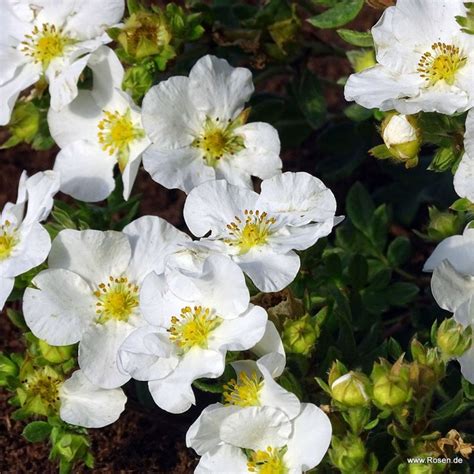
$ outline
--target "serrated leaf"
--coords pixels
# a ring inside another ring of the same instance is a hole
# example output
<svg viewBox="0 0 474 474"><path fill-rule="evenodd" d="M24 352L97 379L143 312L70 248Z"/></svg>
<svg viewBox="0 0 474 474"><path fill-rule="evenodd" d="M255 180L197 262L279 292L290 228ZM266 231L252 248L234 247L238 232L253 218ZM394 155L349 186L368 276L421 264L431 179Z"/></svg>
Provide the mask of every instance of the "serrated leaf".
<svg viewBox="0 0 474 474"><path fill-rule="evenodd" d="M364 4L364 0L340 0L333 6L324 12L309 19L308 20L309 23L316 27L325 29L330 28L337 28L343 26L353 20L358 15Z"/></svg>

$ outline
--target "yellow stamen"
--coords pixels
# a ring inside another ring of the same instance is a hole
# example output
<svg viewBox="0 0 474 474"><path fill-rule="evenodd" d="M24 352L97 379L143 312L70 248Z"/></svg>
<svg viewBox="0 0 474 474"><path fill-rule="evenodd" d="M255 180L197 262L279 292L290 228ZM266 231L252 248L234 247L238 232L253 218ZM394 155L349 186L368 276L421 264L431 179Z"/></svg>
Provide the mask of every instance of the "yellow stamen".
<svg viewBox="0 0 474 474"><path fill-rule="evenodd" d="M16 234L16 230L9 221L5 221L6 224L0 225L0 261L4 260L10 257L13 251L19 240Z"/></svg>
<svg viewBox="0 0 474 474"><path fill-rule="evenodd" d="M266 450L253 451L249 455L247 466L249 472L261 474L287 474L287 469L283 460L283 456L286 450L285 448L281 449L276 449L269 446Z"/></svg>
<svg viewBox="0 0 474 474"><path fill-rule="evenodd" d="M174 316L170 319L172 324L168 331L170 334L170 340L176 344L180 349L186 352L193 347L207 348L208 343L208 339L213 330L217 328L221 323L222 319L212 313L210 309L199 306L192 308L188 306L181 309L181 313L179 317Z"/></svg>
<svg viewBox="0 0 474 474"><path fill-rule="evenodd" d="M103 150L108 152L110 156L116 155L121 172L123 172L128 162L130 151L130 146L134 141L139 140L145 137L145 132L141 127L133 122L130 108L125 113L105 111L103 118L98 125L98 138Z"/></svg>
<svg viewBox="0 0 474 474"><path fill-rule="evenodd" d="M227 225L228 232L230 237L224 240L228 245L238 247L240 254L247 253L252 247L263 245L268 242L268 238L272 233L271 228L276 222L275 218L271 217L269 218L266 212L260 213L260 210L244 210L243 220L236 216L234 221Z"/></svg>
<svg viewBox="0 0 474 474"><path fill-rule="evenodd" d="M232 156L245 148L243 138L235 133L235 128L242 123L238 123L229 121L226 123L220 123L219 118L214 120L207 118L201 134L194 140L192 144L195 148L199 148L203 154L203 158L208 166L216 166L221 159L227 156Z"/></svg>
<svg viewBox="0 0 474 474"><path fill-rule="evenodd" d="M259 394L264 382L257 374L256 372L253 372L250 378L245 372L241 372L238 377L238 382L234 379L230 380L224 387L224 391L223 395L225 403L231 405L235 405L244 407L253 406L259 406L260 404Z"/></svg>
<svg viewBox="0 0 474 474"><path fill-rule="evenodd" d="M96 308L96 313L98 316L96 321L101 324L110 320L127 321L134 313L139 304L139 287L132 283L130 283L126 277L115 278L111 276L108 283L102 283L98 285L98 289L94 293L97 299Z"/></svg>
<svg viewBox="0 0 474 474"><path fill-rule="evenodd" d="M23 47L21 50L24 54L32 58L35 63L41 63L45 70L51 62L53 60L64 55L66 48L71 45L76 41L66 35L58 28L54 25L44 23L41 28L34 27L30 35L25 35L26 40L22 42Z"/></svg>
<svg viewBox="0 0 474 474"><path fill-rule="evenodd" d="M422 78L426 80L429 86L433 86L440 81L444 81L449 85L453 85L455 81L457 72L466 64L467 58L461 54L460 48L452 45L439 42L433 44L430 51L425 52L419 61L417 70Z"/></svg>
<svg viewBox="0 0 474 474"><path fill-rule="evenodd" d="M56 409L59 404L59 389L63 382L59 375L54 370L49 367L45 367L37 370L29 375L23 382L24 388L28 397L32 399L38 396L45 405L52 409Z"/></svg>

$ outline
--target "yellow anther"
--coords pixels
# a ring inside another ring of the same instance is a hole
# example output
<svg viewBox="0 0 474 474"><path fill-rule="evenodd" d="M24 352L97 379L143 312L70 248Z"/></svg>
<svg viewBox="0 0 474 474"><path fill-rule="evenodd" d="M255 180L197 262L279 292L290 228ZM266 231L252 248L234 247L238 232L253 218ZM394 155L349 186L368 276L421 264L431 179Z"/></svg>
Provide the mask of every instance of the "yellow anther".
<svg viewBox="0 0 474 474"><path fill-rule="evenodd" d="M225 404L234 405L245 407L252 406L259 406L260 402L259 395L264 383L255 371L249 377L245 372L241 372L238 377L238 380L232 379L224 386L224 391L223 395Z"/></svg>

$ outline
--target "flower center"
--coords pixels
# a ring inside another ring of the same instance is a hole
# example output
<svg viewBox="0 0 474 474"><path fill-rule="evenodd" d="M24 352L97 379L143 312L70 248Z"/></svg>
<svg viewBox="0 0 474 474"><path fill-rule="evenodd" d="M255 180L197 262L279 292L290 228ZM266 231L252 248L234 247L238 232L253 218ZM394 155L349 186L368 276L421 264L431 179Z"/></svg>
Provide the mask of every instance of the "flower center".
<svg viewBox="0 0 474 474"><path fill-rule="evenodd" d="M44 69L46 69L52 60L64 55L65 49L76 41L66 35L54 25L44 23L40 29L36 25L33 29L30 35L25 35L26 40L21 43L23 47L21 50L25 55L31 57L35 63L41 63Z"/></svg>
<svg viewBox="0 0 474 474"><path fill-rule="evenodd" d="M213 330L217 328L221 323L222 319L217 316L212 314L210 309L199 306L192 308L188 306L181 309L181 313L179 317L173 316L171 319L172 326L167 330L170 334L170 340L175 343L178 347L184 351L188 351L193 347L207 348L208 339Z"/></svg>
<svg viewBox="0 0 474 474"><path fill-rule="evenodd" d="M57 409L59 402L59 389L63 382L58 373L49 367L45 367L32 373L23 381L24 393L24 402L31 401L31 404L35 404L35 400L39 399L40 402L36 408L48 410L49 409Z"/></svg>
<svg viewBox="0 0 474 474"><path fill-rule="evenodd" d="M430 86L434 85L440 81L444 80L448 85L453 85L458 71L466 64L467 58L461 54L460 48L452 45L439 42L433 44L430 51L425 52L419 61L417 70L422 78L425 79Z"/></svg>
<svg viewBox="0 0 474 474"><path fill-rule="evenodd" d="M249 454L247 466L249 472L264 474L284 474L288 472L283 460L283 456L287 449L277 449L269 447L265 450L253 451Z"/></svg>
<svg viewBox="0 0 474 474"><path fill-rule="evenodd" d="M18 242L18 238L15 234L15 230L12 225L9 221L5 221L5 224L0 226L0 261L4 260L11 256L14 248Z"/></svg>
<svg viewBox="0 0 474 474"><path fill-rule="evenodd" d="M102 283L98 285L98 290L93 293L98 299L96 304L97 322L102 324L110 320L124 321L125 323L132 316L139 304L139 287L132 283L130 283L126 277L115 278L110 275L108 284Z"/></svg>
<svg viewBox="0 0 474 474"><path fill-rule="evenodd" d="M248 252L251 248L265 244L271 234L271 227L276 221L274 217L269 218L266 212L261 213L259 210L244 210L244 221L236 216L234 221L227 225L228 232L230 237L224 240L228 245L238 247L241 255Z"/></svg>
<svg viewBox="0 0 474 474"><path fill-rule="evenodd" d="M233 155L245 148L243 138L235 133L235 128L241 124L239 117L233 122L229 120L227 124L223 124L219 123L219 117L214 120L207 118L201 134L193 141L192 146L201 150L203 154L203 158L208 166L216 166L220 159L224 157Z"/></svg>
<svg viewBox="0 0 474 474"><path fill-rule="evenodd" d="M224 387L224 391L223 395L225 403L231 405L235 405L244 407L260 405L259 394L260 391L263 386L263 382L256 372L253 372L250 377L244 372L241 372L238 377L238 382L234 379L230 380Z"/></svg>
<svg viewBox="0 0 474 474"><path fill-rule="evenodd" d="M103 118L98 125L98 138L103 150L107 152L111 156L116 154L121 172L124 170L128 162L130 151L130 145L135 141L144 138L145 134L144 130L133 122L130 107L125 113L105 111Z"/></svg>

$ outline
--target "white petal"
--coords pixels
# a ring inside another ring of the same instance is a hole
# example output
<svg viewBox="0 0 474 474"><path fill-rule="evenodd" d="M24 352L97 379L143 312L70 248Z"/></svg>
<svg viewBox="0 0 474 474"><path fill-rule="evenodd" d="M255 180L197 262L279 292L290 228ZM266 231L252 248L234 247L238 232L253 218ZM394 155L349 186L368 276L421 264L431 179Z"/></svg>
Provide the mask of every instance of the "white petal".
<svg viewBox="0 0 474 474"><path fill-rule="evenodd" d="M242 212L246 209L253 210L258 198L258 194L250 190L231 185L224 181L210 181L201 185L196 188L188 195L184 208L184 216L186 223L193 234L199 237L204 236L210 229L212 232L211 237L217 236L225 234L227 230L226 225L234 221L236 216L242 215Z"/></svg>
<svg viewBox="0 0 474 474"><path fill-rule="evenodd" d="M220 435L220 427L224 419L231 414L239 410L241 407L231 405L225 406L220 403L216 403L208 406L202 411L198 419L191 425L186 434L186 446L194 449L201 456L221 444Z"/></svg>
<svg viewBox="0 0 474 474"><path fill-rule="evenodd" d="M186 234L180 231L163 219L155 216L143 216L129 224L123 229L123 233L128 236L132 250L132 256L127 273L135 281L139 283L151 272L154 271L158 274L164 272L164 263L167 256L178 249L178 245L191 240Z"/></svg>
<svg viewBox="0 0 474 474"><path fill-rule="evenodd" d="M223 374L225 364L224 357L221 353L214 351L206 350L195 347L186 353L174 371L167 378L149 382L149 389L156 404L161 408L171 413L182 413L189 409L195 402L195 397L191 385L193 381L202 378L216 378Z"/></svg>
<svg viewBox="0 0 474 474"><path fill-rule="evenodd" d="M469 350L460 357L459 356L458 360L461 366L461 370L462 374L466 380L472 384L474 384L474 343Z"/></svg>
<svg viewBox="0 0 474 474"><path fill-rule="evenodd" d="M225 60L209 55L207 55L197 61L190 72L189 81L190 96L197 109L203 112L208 116L212 118L219 118L225 120L235 118L243 109L245 104L250 98L254 90L252 79L252 75L249 69L241 68L234 68Z"/></svg>
<svg viewBox="0 0 474 474"><path fill-rule="evenodd" d="M269 178L281 172L282 164L280 157L280 142L277 130L269 124L260 122L256 122L243 125L235 130L236 135L243 137L245 148L241 151L228 159L231 165L246 171L250 175L265 179Z"/></svg>
<svg viewBox="0 0 474 474"><path fill-rule="evenodd" d="M474 275L474 253L472 250L474 246L474 230L467 227L462 235L453 236L443 240L436 248L425 264L423 270L427 272L432 271L444 260L448 260L456 270L467 275Z"/></svg>
<svg viewBox="0 0 474 474"><path fill-rule="evenodd" d="M461 161L456 171L454 178L454 187L456 192L460 197L469 199L472 203L474 200L474 155L470 154L466 151L463 156Z"/></svg>
<svg viewBox="0 0 474 474"><path fill-rule="evenodd" d="M66 229L60 232L53 242L48 262L50 268L64 268L76 273L94 285L108 281L110 276L115 277L121 276L127 268L131 255L131 248L127 236L119 232L90 230L79 231Z"/></svg>
<svg viewBox="0 0 474 474"><path fill-rule="evenodd" d="M54 203L54 195L58 192L60 183L60 177L58 173L50 170L37 173L26 181L26 187L28 198L28 205L24 223L37 222L46 220L50 213Z"/></svg>
<svg viewBox="0 0 474 474"><path fill-rule="evenodd" d="M142 115L144 127L150 139L158 145L159 149L167 150L190 146L195 137L195 132L198 128L200 121L189 95L189 81L187 77L175 76L151 88L144 97L142 108Z"/></svg>
<svg viewBox="0 0 474 474"><path fill-rule="evenodd" d="M454 312L463 303L469 298L469 296L474 294L474 277L468 275L464 275L456 271L454 267L450 264L449 260L444 260L440 265L435 268L431 282L431 287L434 297L441 308Z"/></svg>
<svg viewBox="0 0 474 474"><path fill-rule="evenodd" d="M300 469L304 472L313 468L319 464L328 450L332 434L332 426L326 414L316 406L312 404L301 404L301 414L293 421L293 431L287 445L288 449L284 456L284 461L290 469Z"/></svg>
<svg viewBox="0 0 474 474"><path fill-rule="evenodd" d="M124 0L107 0L98 5L96 0L83 0L77 4L76 10L73 15L68 18L65 30L79 36L81 39L92 38L101 34L107 28L114 25L120 21L124 13Z"/></svg>
<svg viewBox="0 0 474 474"><path fill-rule="evenodd" d="M54 110L58 111L71 102L77 97L78 93L77 83L80 76L87 65L90 55L86 55L69 65L63 65L64 69L60 71L49 67L46 73L49 83L49 90L51 97L51 106Z"/></svg>
<svg viewBox="0 0 474 474"><path fill-rule="evenodd" d="M141 163L141 154L139 157L129 161L126 166L122 174L123 190L123 199L128 200L131 194Z"/></svg>
<svg viewBox="0 0 474 474"><path fill-rule="evenodd" d="M129 335L120 348L119 353L119 366L126 373L135 379L143 381L155 380L166 377L171 371L175 369L178 363L178 359L175 355L175 346L169 340L169 335L165 329L147 325L137 329Z"/></svg>
<svg viewBox="0 0 474 474"><path fill-rule="evenodd" d="M4 46L0 46L0 64L2 64L2 68L0 72L0 86L11 80L18 73L18 69L26 62L26 57L19 50ZM4 24L2 21L2 26Z"/></svg>
<svg viewBox="0 0 474 474"><path fill-rule="evenodd" d="M143 159L144 168L151 176L153 180L169 189L176 188L188 193L195 187L207 181L216 179L216 174L214 168L206 165L199 151L188 146L178 149L161 149L160 143L152 145L144 152Z"/></svg>
<svg viewBox="0 0 474 474"><path fill-rule="evenodd" d="M311 222L323 222L334 218L336 210L336 201L334 195L324 184L321 180L307 173L303 172L293 173L287 172L263 181L261 185L261 191L258 205L270 213L278 214L285 217L285 222L294 225L300 225L307 224Z"/></svg>
<svg viewBox="0 0 474 474"><path fill-rule="evenodd" d="M10 81L0 86L0 126L6 125L9 123L12 111L20 92L26 89L38 81L40 76L40 70L26 63Z"/></svg>
<svg viewBox="0 0 474 474"><path fill-rule="evenodd" d="M13 279L15 278L6 278L0 277L0 312L2 311L7 300L13 289L15 280Z"/></svg>
<svg viewBox="0 0 474 474"><path fill-rule="evenodd" d="M228 350L237 351L251 349L263 336L266 328L267 316L266 312L262 307L250 305L248 310L242 315L237 318L229 320L223 320L221 324L210 334L208 342L209 347L218 350Z"/></svg>
<svg viewBox="0 0 474 474"><path fill-rule="evenodd" d="M214 168L217 180L224 180L233 185L253 190L253 183L250 172L242 167L237 167L234 159L236 155L227 158L225 157L219 160L218 164Z"/></svg>
<svg viewBox="0 0 474 474"><path fill-rule="evenodd" d="M474 110L471 110L468 114L466 120L465 126L466 130L464 138L464 146L467 154L474 157Z"/></svg>
<svg viewBox="0 0 474 474"><path fill-rule="evenodd" d="M69 271L61 269L49 269L41 272L31 281L34 286L26 289L23 300L23 311L26 323L35 335L53 345L68 345L78 342L95 315L95 302L91 288L81 277Z"/></svg>
<svg viewBox="0 0 474 474"><path fill-rule="evenodd" d="M85 141L75 141L64 148L57 154L54 170L59 172L61 176L61 191L79 200L87 202L95 202L100 201L108 197L116 186L113 177L113 172L116 162L115 157L110 156L98 147L96 143Z"/></svg>
<svg viewBox="0 0 474 474"><path fill-rule="evenodd" d="M471 104L469 97L466 91L462 90L455 85L449 87L442 83L426 89L422 89L418 95L407 99L398 99L394 104L395 109L404 114L413 114L420 111L429 112L436 112L449 115L467 110Z"/></svg>
<svg viewBox="0 0 474 474"><path fill-rule="evenodd" d="M264 335L260 341L255 346L251 348L251 352L263 359L268 355L271 360L266 361L265 365L270 372L272 373L273 377L277 377L281 375L286 365L286 357L284 347L280 336L273 322L267 321Z"/></svg>
<svg viewBox="0 0 474 474"><path fill-rule="evenodd" d="M285 414L280 410L270 407L246 407L227 417L222 422L220 432L220 438L225 442L234 446L254 450L265 450L269 447L282 447L287 444L291 434L292 428L291 422Z"/></svg>
<svg viewBox="0 0 474 474"><path fill-rule="evenodd" d="M300 260L297 254L291 251L284 254L278 254L266 246L263 248L255 248L247 253L234 258L234 260L249 277L259 290L266 292L275 292L280 291L292 283L298 272L300 267Z"/></svg>
<svg viewBox="0 0 474 474"><path fill-rule="evenodd" d="M70 378L64 382L60 389L60 416L62 420L70 424L80 426L87 428L100 428L111 424L118 420L121 414L124 410L127 399L122 389L103 389L91 383L80 370L74 372Z"/></svg>
<svg viewBox="0 0 474 474"><path fill-rule="evenodd" d="M48 232L38 223L33 223L30 225L21 226L19 230L19 242L14 248L11 255L6 259L0 260L0 276L5 277L14 277L22 274L31 269L36 267L45 261L51 248L51 241Z"/></svg>
<svg viewBox="0 0 474 474"><path fill-rule="evenodd" d="M233 446L226 445L222 445L211 450L205 453L200 460L194 472L196 474L248 474L247 459L242 450Z"/></svg>
<svg viewBox="0 0 474 474"><path fill-rule="evenodd" d="M103 388L111 389L119 387L126 383L131 377L121 370L118 364L118 353L120 348L126 339L134 331L134 326L128 323L120 321L110 320L103 324L93 324L85 331L79 345L78 362L80 367L87 378L93 383Z"/></svg>

